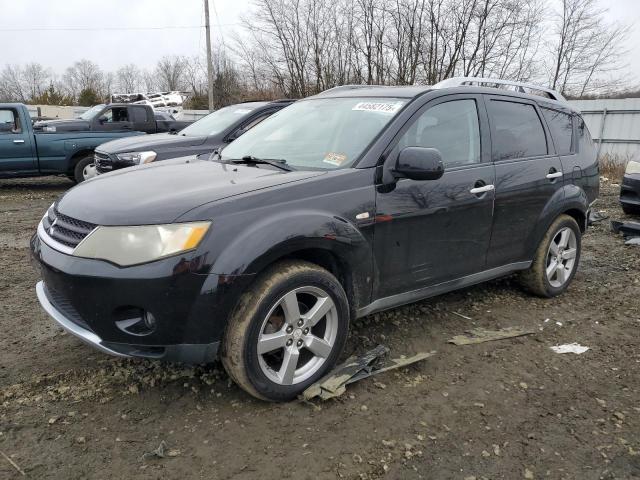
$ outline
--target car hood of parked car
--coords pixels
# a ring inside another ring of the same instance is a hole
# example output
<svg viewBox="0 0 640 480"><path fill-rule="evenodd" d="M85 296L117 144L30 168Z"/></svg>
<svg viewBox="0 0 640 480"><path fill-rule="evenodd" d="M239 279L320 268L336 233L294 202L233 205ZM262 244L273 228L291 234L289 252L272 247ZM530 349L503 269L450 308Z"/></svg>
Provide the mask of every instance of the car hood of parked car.
<svg viewBox="0 0 640 480"><path fill-rule="evenodd" d="M96 150L103 153L112 154L139 151L146 151L166 147L191 146L198 146L205 142L207 138L206 136L185 136L178 134L160 133L148 135L122 138L107 142L99 146Z"/></svg>
<svg viewBox="0 0 640 480"><path fill-rule="evenodd" d="M184 157L117 171L96 177L82 183L68 191L57 204L60 213L76 219L100 225L138 225L171 223L187 211L205 204L223 199L302 180L324 174L320 171L283 171L267 165L252 166L222 163L204 160L197 160L193 157Z"/></svg>
<svg viewBox="0 0 640 480"><path fill-rule="evenodd" d="M47 120L35 122L33 127L35 132L38 133L39 131L52 132L85 131L89 130L89 122L81 119L62 119L58 120ZM46 126L49 130L45 129Z"/></svg>

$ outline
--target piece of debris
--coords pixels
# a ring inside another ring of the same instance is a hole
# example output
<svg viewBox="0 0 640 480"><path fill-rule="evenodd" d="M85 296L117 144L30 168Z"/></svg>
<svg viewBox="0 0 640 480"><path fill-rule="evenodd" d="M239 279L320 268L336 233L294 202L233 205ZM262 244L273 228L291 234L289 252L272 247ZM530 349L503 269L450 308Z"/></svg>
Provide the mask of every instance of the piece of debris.
<svg viewBox="0 0 640 480"><path fill-rule="evenodd" d="M556 346L549 347L555 352L561 354L570 353L581 354L589 350L589 347L583 346L577 343L570 343L572 344L567 344Z"/></svg>
<svg viewBox="0 0 640 480"><path fill-rule="evenodd" d="M451 312L451 313L460 317L467 320L472 320L472 318L467 316L454 311L455 312Z"/></svg>
<svg viewBox="0 0 640 480"><path fill-rule="evenodd" d="M590 210L588 220L588 225L590 226L596 223L600 222L609 218L609 214L608 216L604 211L600 211L596 212L597 211Z"/></svg>
<svg viewBox="0 0 640 480"><path fill-rule="evenodd" d="M351 357L304 391L301 398L307 401L313 398L318 397L324 400L342 395L346 390L346 385L353 383L364 378L408 365L432 356L435 352L423 352L410 357L391 359L384 359L390 353L387 347L380 345L358 357Z"/></svg>
<svg viewBox="0 0 640 480"><path fill-rule="evenodd" d="M640 237L633 237L625 241L625 245L636 245L640 246Z"/></svg>
<svg viewBox="0 0 640 480"><path fill-rule="evenodd" d="M508 327L498 330L489 330L482 328L477 328L466 331L464 335L458 335L449 340L449 343L452 343L456 345L463 345L474 344L503 339L527 335L535 333L535 330L529 329L525 329L518 327Z"/></svg>
<svg viewBox="0 0 640 480"><path fill-rule="evenodd" d="M640 223L636 222L627 222L615 221L611 220L611 231L614 233L622 233L625 239L628 240L636 237L640 237Z"/></svg>
<svg viewBox="0 0 640 480"><path fill-rule="evenodd" d="M2 451L0 449L0 454L19 472L22 476L26 476L25 472L20 468L20 466L7 455Z"/></svg>
<svg viewBox="0 0 640 480"><path fill-rule="evenodd" d="M142 461L150 458L156 458L175 457L180 455L181 451L178 449L167 449L167 444L163 439L159 446L154 450L150 452L145 452L142 456Z"/></svg>

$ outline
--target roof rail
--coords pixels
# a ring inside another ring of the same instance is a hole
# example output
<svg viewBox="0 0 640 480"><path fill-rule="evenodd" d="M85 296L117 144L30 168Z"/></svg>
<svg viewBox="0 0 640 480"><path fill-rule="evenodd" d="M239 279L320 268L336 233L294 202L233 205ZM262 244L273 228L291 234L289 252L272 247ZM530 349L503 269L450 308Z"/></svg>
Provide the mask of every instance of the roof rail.
<svg viewBox="0 0 640 480"><path fill-rule="evenodd" d="M494 88L514 87L514 91L546 97L561 102L566 102L566 100L560 93L555 90L540 86L517 81L490 78L472 77L454 77L440 81L431 88L449 88L459 86L478 86Z"/></svg>

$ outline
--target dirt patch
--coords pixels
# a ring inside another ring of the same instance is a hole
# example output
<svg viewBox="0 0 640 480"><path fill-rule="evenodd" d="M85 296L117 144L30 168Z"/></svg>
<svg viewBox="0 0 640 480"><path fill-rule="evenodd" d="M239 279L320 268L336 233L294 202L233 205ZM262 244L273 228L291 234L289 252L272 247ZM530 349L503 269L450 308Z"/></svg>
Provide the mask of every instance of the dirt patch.
<svg viewBox="0 0 640 480"><path fill-rule="evenodd" d="M585 235L581 267L567 295L551 300L536 299L522 292L511 278L504 279L362 319L354 324L344 355L363 352L382 342L396 355L436 350L437 354L422 362L351 385L343 397L324 403L269 404L253 400L231 383L219 364L192 368L147 361L113 359L93 350L60 330L40 309L33 290L37 277L29 262L28 241L44 211L71 184L67 179L0 181L0 297L2 301L0 348L0 449L31 478L377 479L513 479L524 478L589 479L640 478L640 247L624 246L621 238L609 232L608 221L596 225ZM536 328L537 334L474 345L453 346L447 340L473 327L496 329L510 326ZM605 185L597 207L615 218L625 218L617 203L618 187ZM549 347L574 341L591 348L581 355L553 353ZM0 455L0 478L24 478L10 462Z"/></svg>

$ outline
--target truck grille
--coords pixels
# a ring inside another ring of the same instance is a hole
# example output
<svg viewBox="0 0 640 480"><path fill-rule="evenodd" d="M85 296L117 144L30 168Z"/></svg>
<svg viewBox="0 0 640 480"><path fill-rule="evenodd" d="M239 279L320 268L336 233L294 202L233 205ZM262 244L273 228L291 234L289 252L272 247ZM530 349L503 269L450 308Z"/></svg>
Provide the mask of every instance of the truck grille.
<svg viewBox="0 0 640 480"><path fill-rule="evenodd" d="M102 171L107 170L112 170L112 161L109 155L99 152L94 152L94 163L97 169Z"/></svg>
<svg viewBox="0 0 640 480"><path fill-rule="evenodd" d="M54 204L48 211L46 216L42 219L44 231L54 240L66 246L73 248L77 246L90 232L96 228L95 224L75 219L62 214L57 209L57 205Z"/></svg>

